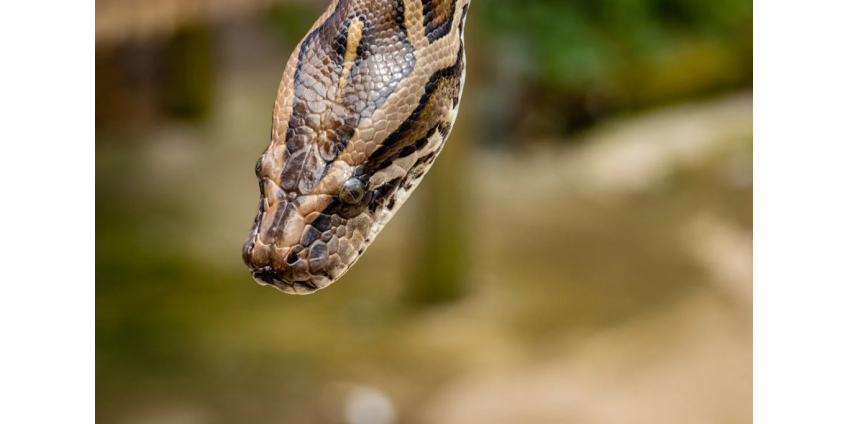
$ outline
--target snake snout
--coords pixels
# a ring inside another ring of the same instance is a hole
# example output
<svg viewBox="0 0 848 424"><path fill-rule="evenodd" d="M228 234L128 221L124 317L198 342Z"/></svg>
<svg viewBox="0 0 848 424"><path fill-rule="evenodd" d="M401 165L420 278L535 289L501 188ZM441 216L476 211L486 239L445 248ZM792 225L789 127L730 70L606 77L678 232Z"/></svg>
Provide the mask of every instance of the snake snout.
<svg viewBox="0 0 848 424"><path fill-rule="evenodd" d="M270 285L286 293L293 294L309 294L319 289L315 284L310 281L293 281L288 279L278 272L269 267L263 267L262 269L254 270L252 274L254 279L261 285Z"/></svg>
<svg viewBox="0 0 848 424"><path fill-rule="evenodd" d="M317 267L309 268L309 262L316 263L316 258L302 258L296 253L292 252L288 255L284 264L276 266L269 265L258 267L249 266L255 281L262 285L271 285L286 293L295 294L308 294L325 287L333 281L327 272ZM307 252L305 249L300 252Z"/></svg>
<svg viewBox="0 0 848 424"><path fill-rule="evenodd" d="M299 294L308 294L325 287L335 280L331 275L331 271L336 264L330 257L330 250L326 242L319 238L313 236L315 230L308 226L304 235L295 245L288 247L278 245L273 242L267 244L257 235L261 230L254 232L254 236L245 243L243 255L244 262L251 271L254 279L260 284L273 286L286 293Z"/></svg>

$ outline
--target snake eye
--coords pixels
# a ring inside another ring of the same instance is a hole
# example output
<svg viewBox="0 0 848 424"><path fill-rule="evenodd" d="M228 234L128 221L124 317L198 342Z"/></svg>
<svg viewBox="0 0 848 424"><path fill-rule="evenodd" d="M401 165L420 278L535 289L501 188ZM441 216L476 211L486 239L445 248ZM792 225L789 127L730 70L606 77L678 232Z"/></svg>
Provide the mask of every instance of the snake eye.
<svg viewBox="0 0 848 424"><path fill-rule="evenodd" d="M365 192L364 184L357 178L350 178L344 183L339 195L341 201L347 204L355 204L361 201Z"/></svg>

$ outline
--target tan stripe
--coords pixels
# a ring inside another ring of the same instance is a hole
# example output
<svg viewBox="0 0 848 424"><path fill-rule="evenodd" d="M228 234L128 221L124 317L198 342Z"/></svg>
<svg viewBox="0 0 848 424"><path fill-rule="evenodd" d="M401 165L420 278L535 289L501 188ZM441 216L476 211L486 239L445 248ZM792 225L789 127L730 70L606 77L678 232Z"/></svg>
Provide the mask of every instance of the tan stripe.
<svg viewBox="0 0 848 424"><path fill-rule="evenodd" d="M362 35L363 24L357 16L350 24L347 33L347 41L343 69L340 76L338 94L345 88L351 70L354 65L357 55L357 49L360 43Z"/></svg>
<svg viewBox="0 0 848 424"><path fill-rule="evenodd" d="M412 73L402 80L384 104L369 117L362 121L343 151L332 165L328 174L342 175L354 167L363 163L388 135L395 131L418 106L419 100L425 91L425 85L433 73L440 69L447 68L456 62L460 44L458 29L462 14L462 8L458 3L449 34L429 44L423 32L423 7L420 1L408 1L405 22L417 18L418 25L407 24L407 30L416 50L416 66ZM329 179L320 184L313 193L337 194L339 186L337 181L330 183ZM424 47L418 47L422 42Z"/></svg>
<svg viewBox="0 0 848 424"><path fill-rule="evenodd" d="M419 59L413 72L399 83L397 87L384 104L374 112L370 119L364 119L339 158L344 161L347 154L349 160L349 164L353 166L360 164L364 161L364 157L355 157L349 156L364 145L365 156L369 155L381 143L383 139L396 130L418 105L419 100L425 91L425 86L432 74L438 70L451 66L455 63L459 48L459 39L456 35L458 27L454 26L450 35L442 38L424 48L416 53ZM387 121L378 127L374 125L381 120ZM419 58L430 58L434 59L424 60Z"/></svg>
<svg viewBox="0 0 848 424"><path fill-rule="evenodd" d="M423 6L421 0L408 0L405 2L404 21L407 31L407 36L417 53L427 45L427 41L423 22Z"/></svg>

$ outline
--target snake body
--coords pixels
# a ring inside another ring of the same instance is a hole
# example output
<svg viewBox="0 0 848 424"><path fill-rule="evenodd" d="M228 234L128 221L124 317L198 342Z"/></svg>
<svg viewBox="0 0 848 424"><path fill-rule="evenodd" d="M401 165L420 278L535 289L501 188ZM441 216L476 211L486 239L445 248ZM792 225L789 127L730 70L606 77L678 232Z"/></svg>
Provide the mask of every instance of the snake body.
<svg viewBox="0 0 848 424"><path fill-rule="evenodd" d="M291 54L284 72L274 106L270 144L258 160L255 170L261 194L258 212L243 248L243 260L257 282L273 286L288 294L309 294L336 281L356 262L420 182L444 146L456 117L465 78L463 31L470 0L334 0Z"/></svg>

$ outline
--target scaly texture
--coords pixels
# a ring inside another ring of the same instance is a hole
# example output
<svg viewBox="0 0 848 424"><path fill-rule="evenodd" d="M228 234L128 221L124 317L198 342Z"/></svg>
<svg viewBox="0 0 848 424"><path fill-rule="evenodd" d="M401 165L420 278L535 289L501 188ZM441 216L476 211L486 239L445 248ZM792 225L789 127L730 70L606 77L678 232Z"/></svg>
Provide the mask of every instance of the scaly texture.
<svg viewBox="0 0 848 424"><path fill-rule="evenodd" d="M243 259L257 283L273 285L286 293L309 294L338 280L357 260L422 179L442 149L456 117L465 76L463 40L464 23L470 0L334 0L293 52L286 67L274 106L271 142L255 166L261 194L258 213L243 249Z"/></svg>

